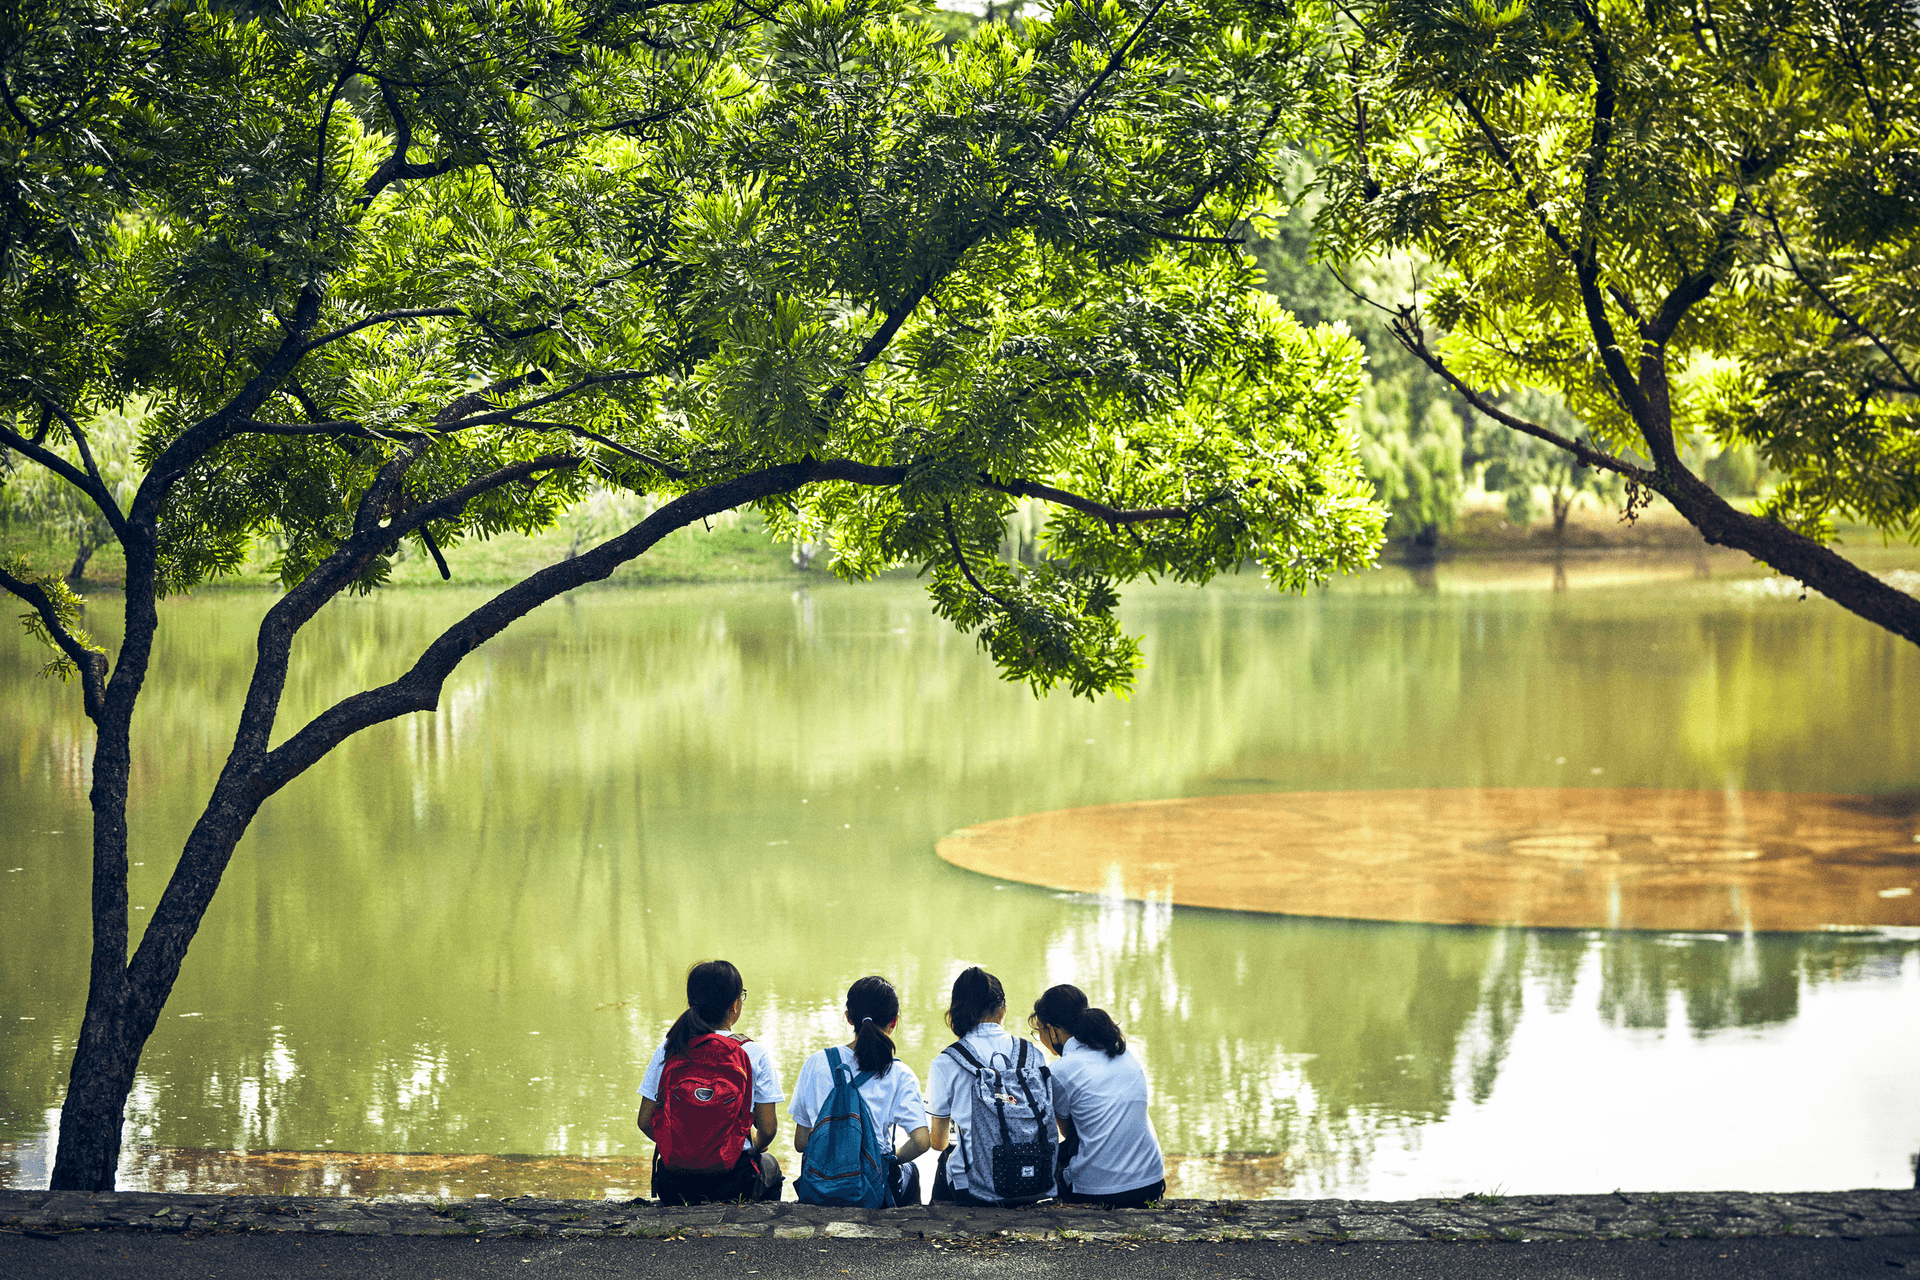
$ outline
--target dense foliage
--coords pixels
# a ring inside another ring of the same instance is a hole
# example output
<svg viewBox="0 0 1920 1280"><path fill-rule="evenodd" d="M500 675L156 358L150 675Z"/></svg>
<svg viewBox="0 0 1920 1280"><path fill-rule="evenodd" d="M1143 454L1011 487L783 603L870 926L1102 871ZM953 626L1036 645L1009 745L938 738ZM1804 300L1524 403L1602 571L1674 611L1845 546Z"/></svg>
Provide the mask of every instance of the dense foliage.
<svg viewBox="0 0 1920 1280"><path fill-rule="evenodd" d="M1750 551L1896 632L1920 642L1920 607L1819 545L1841 516L1902 535L1920 534L1915 357L1920 341L1920 91L1920 24L1899 0L1692 0L1650 5L1603 0L1380 0L1351 10L1331 45L1319 123L1327 143L1320 247L1338 259L1407 253L1424 271L1417 293L1384 297L1404 346L1490 417L1627 481L1668 498L1711 539ZM1695 434L1755 448L1778 482L1756 519L1721 502L1682 459ZM1499 408L1500 395L1528 387L1552 390L1592 434L1585 441Z"/></svg>
<svg viewBox="0 0 1920 1280"><path fill-rule="evenodd" d="M1133 652L1108 619L1111 581L1154 572L1194 581L1253 558L1294 588L1367 559L1374 525L1335 425L1354 384L1351 349L1263 305L1223 241L1263 186L1285 114L1285 37L1258 34L1255 18L1157 6L987 26L944 49L936 31L885 5L812 3L760 23L746 8L683 4L487 7L304 5L259 10L161 5L134 22L83 4L21 11L12 61L38 76L13 88L22 190L7 227L6 441L67 444L94 414L142 394L156 402L142 456L163 465L136 504L156 523L156 589L181 590L238 564L250 536L269 530L285 545L284 581L297 584L351 536L355 503L392 459L409 457L387 508L409 509L515 464L539 468L404 532L443 553L471 537L539 526L598 485L672 495L795 460L837 458L906 472L882 487L843 482L767 499L782 531L831 531L843 573L928 563L941 611L982 634L1012 675L1089 692L1126 682ZM1053 521L1053 567L1015 577L989 562L998 521L1025 482L1086 494L1101 506ZM1103 509L1179 509L1179 520L1109 522ZM386 548L354 567L358 588L383 580Z"/></svg>

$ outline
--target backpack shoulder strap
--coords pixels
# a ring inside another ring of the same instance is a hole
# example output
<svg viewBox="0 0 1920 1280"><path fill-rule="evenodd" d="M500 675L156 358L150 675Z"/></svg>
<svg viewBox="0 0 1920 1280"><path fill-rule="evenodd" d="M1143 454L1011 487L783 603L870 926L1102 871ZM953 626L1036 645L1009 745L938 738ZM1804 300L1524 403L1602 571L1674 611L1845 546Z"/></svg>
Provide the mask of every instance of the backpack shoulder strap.
<svg viewBox="0 0 1920 1280"><path fill-rule="evenodd" d="M982 1063L966 1048L963 1042L957 1040L948 1048L948 1052L957 1053L972 1069L976 1074L986 1069Z"/></svg>

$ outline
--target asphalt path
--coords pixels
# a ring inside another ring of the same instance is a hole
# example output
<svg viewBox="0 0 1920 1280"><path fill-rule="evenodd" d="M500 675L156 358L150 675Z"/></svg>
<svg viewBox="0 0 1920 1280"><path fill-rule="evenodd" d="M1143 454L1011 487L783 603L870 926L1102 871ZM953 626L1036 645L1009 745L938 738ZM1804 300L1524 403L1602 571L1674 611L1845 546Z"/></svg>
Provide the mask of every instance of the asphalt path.
<svg viewBox="0 0 1920 1280"><path fill-rule="evenodd" d="M1889 1279L1908 1271L1920 1278L1920 1236L1816 1239L1786 1237L1725 1240L1297 1245L1262 1243L1109 1244L1083 1243L945 1246L920 1241L569 1240L512 1241L429 1238L304 1238L281 1234L183 1236L116 1232L76 1232L49 1239L0 1231L0 1276L8 1280L120 1280L250 1280L262 1276L300 1280L480 1280L614 1279L706 1280L710 1277L829 1280L997 1280L1045 1273L1052 1280L1268 1280L1684 1280L1756 1277L1783 1280Z"/></svg>

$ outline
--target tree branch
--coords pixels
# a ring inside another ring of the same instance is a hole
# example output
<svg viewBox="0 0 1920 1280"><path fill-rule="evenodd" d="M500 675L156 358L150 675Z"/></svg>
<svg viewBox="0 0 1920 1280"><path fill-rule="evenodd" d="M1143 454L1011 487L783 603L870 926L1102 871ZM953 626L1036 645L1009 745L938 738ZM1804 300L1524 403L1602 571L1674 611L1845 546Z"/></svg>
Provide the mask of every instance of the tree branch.
<svg viewBox="0 0 1920 1280"><path fill-rule="evenodd" d="M1774 210L1769 209L1766 215L1793 274L1820 302L1858 336L1865 339L1879 351L1899 373L1905 386L1885 388L1891 390L1902 390L1909 394L1920 394L1920 382L1895 351L1874 332L1830 297L1804 270L1785 237Z"/></svg>
<svg viewBox="0 0 1920 1280"><path fill-rule="evenodd" d="M39 584L19 579L0 565L0 585L33 608L49 636L78 671L81 683L84 710L89 718L98 721L104 706L106 673L108 664L105 655L83 645L62 623L52 597Z"/></svg>
<svg viewBox="0 0 1920 1280"><path fill-rule="evenodd" d="M657 510L633 528L579 556L541 570L475 609L430 644L410 670L389 684L349 696L317 716L278 747L259 758L249 790L255 805L304 771L349 735L403 714L434 709L445 680L468 653L541 604L588 582L605 579L618 566L640 555L672 531L719 512L780 493L791 492L817 479L855 479L855 474L834 463L802 462L779 465L694 490ZM331 571L330 577L341 577L344 568ZM409 521L426 508L409 513Z"/></svg>
<svg viewBox="0 0 1920 1280"><path fill-rule="evenodd" d="M637 128L669 119L683 112L686 107L674 107L645 115L631 117L607 124L578 129L535 144L535 149L540 150L573 142L583 137L627 129Z"/></svg>
<svg viewBox="0 0 1920 1280"><path fill-rule="evenodd" d="M1049 146L1069 125L1083 106L1123 64L1132 47L1168 0L1155 0L1120 47L1111 54L1105 66L1068 107L1060 119L1039 142L1039 146Z"/></svg>
<svg viewBox="0 0 1920 1280"><path fill-rule="evenodd" d="M405 309L387 312L365 318L310 340L297 349L296 358L300 358L325 345L373 325L414 318L462 316L466 314L463 309L454 307Z"/></svg>
<svg viewBox="0 0 1920 1280"><path fill-rule="evenodd" d="M980 596L993 602L1011 614L1011 609L1005 600L985 587L974 574L967 561L958 536L950 504L944 504L943 509L945 524L949 545L953 552L959 569L966 580Z"/></svg>
<svg viewBox="0 0 1920 1280"><path fill-rule="evenodd" d="M86 495L102 513L119 537L125 532L125 517L91 464L91 457L82 444L82 456L88 459L90 475L35 440L23 436L9 426L0 423L0 443L51 471ZM57 411L64 422L71 423L69 415L50 404L45 405L49 411ZM77 443L84 438L77 432L73 432Z"/></svg>
<svg viewBox="0 0 1920 1280"><path fill-rule="evenodd" d="M1543 232L1578 270L1590 255L1587 251L1573 244L1540 204L1534 191L1526 182L1512 153L1470 97L1456 93L1455 100L1471 118L1508 173L1514 189L1538 222ZM1607 292L1626 315L1637 323L1641 322L1641 313L1630 295L1616 286L1608 285Z"/></svg>
<svg viewBox="0 0 1920 1280"><path fill-rule="evenodd" d="M559 390L512 407L442 421L438 423L439 429L447 431L463 430L470 427L503 423L529 412L601 385L656 376L653 370L630 370L587 377Z"/></svg>
<svg viewBox="0 0 1920 1280"><path fill-rule="evenodd" d="M368 38L375 26L391 7L392 0L383 0L370 9L356 36L353 49L329 92L319 125L314 179L312 194L317 198L325 183L325 166L331 116L341 90L352 77L359 72L358 60Z"/></svg>
<svg viewBox="0 0 1920 1280"><path fill-rule="evenodd" d="M979 478L982 487L1012 496L1034 498L1070 508L1099 519L1110 525L1119 526L1169 519L1189 519L1196 511L1187 507L1119 508L1047 485L1025 480L997 481L983 473Z"/></svg>
<svg viewBox="0 0 1920 1280"><path fill-rule="evenodd" d="M1644 469L1527 420L1508 413L1488 400L1477 390L1462 380L1427 345L1413 307L1402 307L1391 324L1391 331L1400 345L1448 383L1466 402L1483 415L1514 430L1541 440L1569 453L1588 466L1615 472L1641 484L1651 485L1653 476Z"/></svg>

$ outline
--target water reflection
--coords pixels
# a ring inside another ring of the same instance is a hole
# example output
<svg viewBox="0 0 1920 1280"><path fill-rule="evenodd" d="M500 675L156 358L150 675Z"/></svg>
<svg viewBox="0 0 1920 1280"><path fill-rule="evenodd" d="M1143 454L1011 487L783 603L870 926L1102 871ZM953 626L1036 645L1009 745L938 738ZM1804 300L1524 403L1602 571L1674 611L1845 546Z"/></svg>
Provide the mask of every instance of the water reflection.
<svg viewBox="0 0 1920 1280"><path fill-rule="evenodd" d="M1529 1187L1900 1185L1920 1124L1906 1072L1920 1046L1920 953L1903 937L1672 937L1287 919L997 884L934 857L941 834L1008 815L1151 799L1353 789L1608 786L1900 794L1914 787L1916 658L1891 638L1826 606L1733 595L1714 582L1626 592L1452 592L1443 565L1435 594L1356 591L1291 602L1241 589L1136 594L1127 612L1153 663L1132 702L1034 704L930 618L913 588L600 592L540 611L461 669L441 710L363 735L268 805L235 861L143 1064L129 1145L130 1182L259 1165L206 1154L239 1149L336 1171L360 1164L331 1152L519 1153L633 1187L633 1090L694 958L727 954L748 974L747 1030L773 1047L788 1072L837 1031L836 1000L856 976L884 972L903 988L902 1056L920 1072L947 1039L937 1023L946 985L963 963L989 963L1021 1007L1050 982L1073 980L1118 1014L1151 1072L1180 1193L1379 1194ZM0 646L0 808L13 835L0 877L0 1138L27 1179L60 1094L85 980L85 726L66 691L30 681L37 654ZM134 903L149 905L229 743L261 597L170 600L135 772ZM332 608L304 639L285 728L364 681L385 678L473 598L447 590ZM1785 1095L1819 1127L1743 1137ZM1528 1166L1543 1126L1573 1127L1606 1117Z"/></svg>

